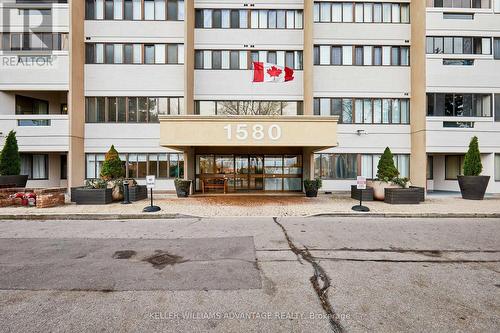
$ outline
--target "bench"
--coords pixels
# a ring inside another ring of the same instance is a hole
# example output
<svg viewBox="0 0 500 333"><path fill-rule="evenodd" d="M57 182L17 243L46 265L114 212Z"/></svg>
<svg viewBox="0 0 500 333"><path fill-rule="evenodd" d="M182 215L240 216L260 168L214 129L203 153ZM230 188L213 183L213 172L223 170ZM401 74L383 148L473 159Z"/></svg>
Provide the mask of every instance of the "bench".
<svg viewBox="0 0 500 333"><path fill-rule="evenodd" d="M210 178L208 179L203 179L202 182L202 191L203 195L205 193L205 189L209 190L210 189L223 189L225 195L227 191L227 179L225 178Z"/></svg>

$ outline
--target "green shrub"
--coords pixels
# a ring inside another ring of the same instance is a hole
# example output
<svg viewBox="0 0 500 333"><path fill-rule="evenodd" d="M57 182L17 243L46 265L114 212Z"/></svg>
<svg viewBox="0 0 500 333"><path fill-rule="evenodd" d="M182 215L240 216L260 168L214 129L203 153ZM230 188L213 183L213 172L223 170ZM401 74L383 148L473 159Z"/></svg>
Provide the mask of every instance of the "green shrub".
<svg viewBox="0 0 500 333"><path fill-rule="evenodd" d="M313 180L307 179L304 180L304 186L306 190L317 190L321 188L322 186L322 182L321 178L317 178Z"/></svg>
<svg viewBox="0 0 500 333"><path fill-rule="evenodd" d="M0 175L19 175L20 173L21 161L18 149L16 134L12 129L6 138L5 143L0 155Z"/></svg>
<svg viewBox="0 0 500 333"><path fill-rule="evenodd" d="M90 189L103 189L107 188L108 184L108 182L102 179L87 179L85 182L85 188Z"/></svg>
<svg viewBox="0 0 500 333"><path fill-rule="evenodd" d="M124 171L123 164L120 158L118 153L113 144L110 149L105 156L105 160L103 163L100 175L100 177L106 180L113 180L124 176Z"/></svg>
<svg viewBox="0 0 500 333"><path fill-rule="evenodd" d="M399 172L395 166L393 156L389 148L390 147L386 147L379 161L378 166L377 175L377 179L381 181L391 182L392 181L399 176Z"/></svg>
<svg viewBox="0 0 500 333"><path fill-rule="evenodd" d="M463 168L464 176L478 176L481 174L483 167L481 161L480 153L478 145L478 139L475 135L470 142L468 151L465 156L464 161L464 166Z"/></svg>

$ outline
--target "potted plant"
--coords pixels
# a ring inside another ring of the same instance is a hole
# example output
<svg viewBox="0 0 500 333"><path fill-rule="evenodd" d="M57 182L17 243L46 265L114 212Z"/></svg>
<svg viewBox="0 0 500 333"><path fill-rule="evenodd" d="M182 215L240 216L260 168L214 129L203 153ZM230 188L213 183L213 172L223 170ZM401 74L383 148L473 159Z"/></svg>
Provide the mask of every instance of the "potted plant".
<svg viewBox="0 0 500 333"><path fill-rule="evenodd" d="M188 197L190 192L191 182L191 180L186 180L178 178L177 177L174 181L175 189L176 189L177 197Z"/></svg>
<svg viewBox="0 0 500 333"><path fill-rule="evenodd" d="M13 187L25 187L28 179L28 175L20 175L21 160L20 158L16 136L15 132L11 130L6 138L4 146L0 154L0 185L10 185Z"/></svg>
<svg viewBox="0 0 500 333"><path fill-rule="evenodd" d="M392 153L388 147L386 147L378 163L376 179L371 182L371 186L373 189L373 196L375 200L384 200L385 196L385 188L396 188L401 187L393 182L399 175L399 172L395 166Z"/></svg>
<svg viewBox="0 0 500 333"><path fill-rule="evenodd" d="M463 199L476 200L482 200L486 191L490 177L491 176L480 176L483 168L481 161L480 153L478 145L478 139L475 135L470 141L469 148L464 159L463 176L458 176L459 185Z"/></svg>
<svg viewBox="0 0 500 333"><path fill-rule="evenodd" d="M322 180L319 178L317 178L313 180L309 179L305 179L304 181L304 185L306 196L307 197L317 197L318 191L322 186Z"/></svg>
<svg viewBox="0 0 500 333"><path fill-rule="evenodd" d="M113 144L107 153L106 153L104 162L103 163L101 171L100 176L103 180L108 181L112 188L112 197L114 201L123 200L123 183L122 179L124 175L123 163L120 158L118 153Z"/></svg>

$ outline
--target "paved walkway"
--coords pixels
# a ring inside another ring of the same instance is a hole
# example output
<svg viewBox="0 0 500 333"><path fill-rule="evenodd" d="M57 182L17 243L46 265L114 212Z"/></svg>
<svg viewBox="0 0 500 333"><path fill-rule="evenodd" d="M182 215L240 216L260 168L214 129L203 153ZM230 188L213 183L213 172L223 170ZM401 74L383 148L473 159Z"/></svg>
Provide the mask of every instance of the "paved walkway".
<svg viewBox="0 0 500 333"><path fill-rule="evenodd" d="M178 198L173 195L162 195L154 204L161 207L162 211L152 214L165 215L184 215L204 217L221 216L303 216L327 214L349 214L354 213L350 208L359 202L352 199L346 194L321 195L316 198L308 198L301 196L195 196L187 198ZM389 215L412 215L417 216L449 214L471 216L475 214L488 215L496 214L500 215L500 196L487 196L484 201L463 200L457 194L439 195L429 195L426 202L416 205L392 205L381 202L369 202L363 203L370 208L372 214ZM68 204L63 207L41 209L21 207L0 208L0 217L6 218L19 215L49 215L56 214L61 215L84 214L140 214L145 206L149 205L148 199L128 205L117 203L106 205L84 205Z"/></svg>

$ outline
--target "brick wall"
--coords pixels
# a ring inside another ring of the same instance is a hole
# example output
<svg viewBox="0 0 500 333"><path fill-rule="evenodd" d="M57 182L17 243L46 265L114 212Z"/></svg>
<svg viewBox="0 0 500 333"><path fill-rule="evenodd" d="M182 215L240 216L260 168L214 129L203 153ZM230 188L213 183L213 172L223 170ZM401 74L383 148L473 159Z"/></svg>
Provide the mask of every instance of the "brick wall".
<svg viewBox="0 0 500 333"><path fill-rule="evenodd" d="M36 208L46 208L50 207L61 206L65 204L65 198L66 188L50 188L44 189L22 188L10 188L6 189L0 189L0 207L5 207L21 205L21 199L14 199L9 197L15 193L22 192L34 192L36 195Z"/></svg>

